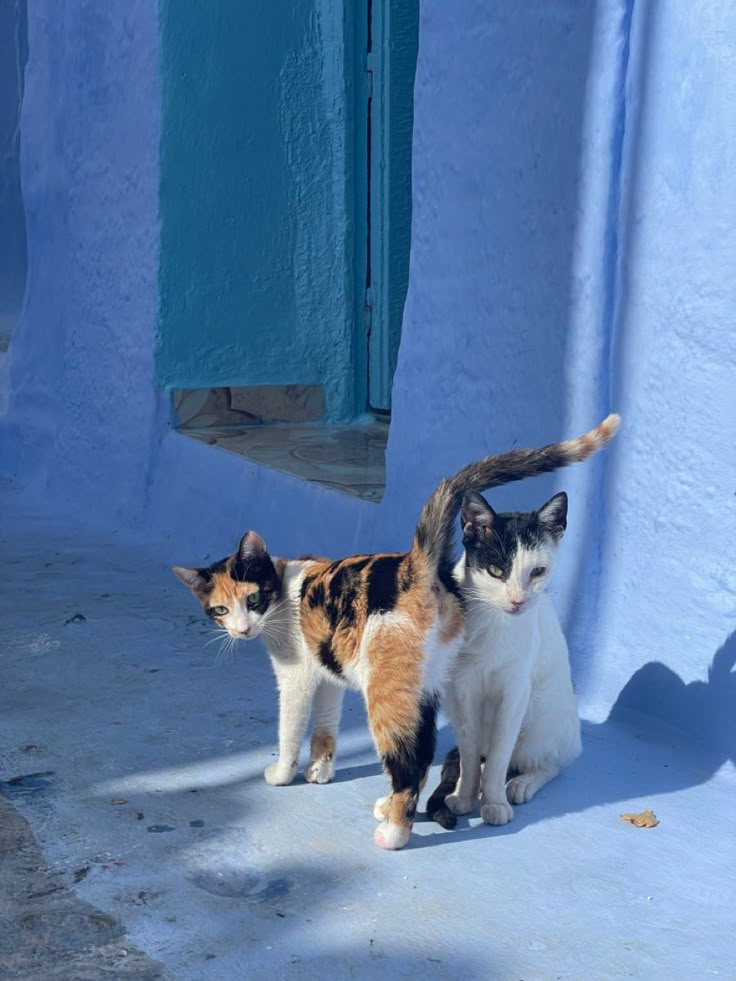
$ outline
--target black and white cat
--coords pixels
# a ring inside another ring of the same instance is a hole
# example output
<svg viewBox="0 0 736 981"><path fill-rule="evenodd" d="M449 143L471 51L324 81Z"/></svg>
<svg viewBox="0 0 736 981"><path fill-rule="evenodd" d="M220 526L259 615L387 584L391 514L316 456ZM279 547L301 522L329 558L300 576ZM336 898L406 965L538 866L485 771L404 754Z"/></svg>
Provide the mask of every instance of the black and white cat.
<svg viewBox="0 0 736 981"><path fill-rule="evenodd" d="M469 493L463 500L461 521L465 554L454 570L466 602L465 639L445 692L444 705L458 741L458 750L451 750L443 766L441 782L428 801L427 814L447 828L455 825L455 816L472 812L481 796L481 818L490 825L504 825L513 818L512 805L526 802L580 753L580 725L571 677L567 646L554 606L544 591L550 579L556 554L567 524L567 496L560 492L535 513L497 514L479 493Z"/></svg>

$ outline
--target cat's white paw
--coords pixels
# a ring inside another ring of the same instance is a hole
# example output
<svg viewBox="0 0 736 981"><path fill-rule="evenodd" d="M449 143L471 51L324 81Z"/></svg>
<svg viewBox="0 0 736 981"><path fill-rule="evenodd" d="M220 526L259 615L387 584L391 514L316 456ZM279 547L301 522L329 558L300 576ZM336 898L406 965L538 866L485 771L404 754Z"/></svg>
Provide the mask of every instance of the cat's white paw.
<svg viewBox="0 0 736 981"><path fill-rule="evenodd" d="M326 784L334 780L335 772L334 762L330 759L317 759L310 761L304 772L305 778L309 783Z"/></svg>
<svg viewBox="0 0 736 981"><path fill-rule="evenodd" d="M269 785L276 786L284 786L290 784L294 778L298 769L296 761L290 764L284 765L279 760L267 766L264 772L264 778Z"/></svg>
<svg viewBox="0 0 736 981"><path fill-rule="evenodd" d="M445 804L452 813L456 815L464 815L469 813L474 809L476 802L472 797L466 796L460 796L454 793L445 797Z"/></svg>
<svg viewBox="0 0 736 981"><path fill-rule="evenodd" d="M374 837L375 843L380 847L387 850L397 850L402 848L408 841L411 833L409 828L398 825L388 821L382 821L375 830Z"/></svg>
<svg viewBox="0 0 736 981"><path fill-rule="evenodd" d="M509 780L506 786L506 791L508 799L511 804L522 804L527 802L532 799L537 788L537 780L534 774L521 774Z"/></svg>
<svg viewBox="0 0 736 981"><path fill-rule="evenodd" d="M384 796L377 799L374 806L374 816L377 821L381 822L385 820L387 816L387 807L389 796Z"/></svg>
<svg viewBox="0 0 736 981"><path fill-rule="evenodd" d="M510 804L505 802L482 803L480 813L483 822L489 825L498 826L504 825L513 819L513 810Z"/></svg>

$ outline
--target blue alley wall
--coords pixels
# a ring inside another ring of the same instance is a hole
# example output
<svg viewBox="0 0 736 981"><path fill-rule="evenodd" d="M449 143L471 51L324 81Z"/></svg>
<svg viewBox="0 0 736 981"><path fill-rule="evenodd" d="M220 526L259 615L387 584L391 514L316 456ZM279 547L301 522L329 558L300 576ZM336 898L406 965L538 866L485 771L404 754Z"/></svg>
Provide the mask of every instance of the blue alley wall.
<svg viewBox="0 0 736 981"><path fill-rule="evenodd" d="M380 506L359 502L228 456L168 431L168 412L155 384L154 347L158 301L159 24L149 2L67 0L64 16L38 4L29 11L30 50L23 118L23 177L29 236L29 300L17 334L10 419L2 428L2 468L29 501L166 539L162 547L162 588L170 588L163 564L225 553L248 526L259 529L277 554L406 547L421 503L439 477L480 454L578 433L615 407L625 421L613 450L581 468L495 494L496 506L537 505L558 486L571 493L570 527L555 593L571 638L575 673L584 711L601 719L610 709L643 708L709 739L716 764L729 753L726 710L732 704L736 575L731 555L735 534L733 446L736 282L730 270L736 249L736 133L734 129L736 8L709 0L679 5L531 1L522 5L471 0L422 2L415 100L413 226L410 282L394 389L386 495Z"/></svg>

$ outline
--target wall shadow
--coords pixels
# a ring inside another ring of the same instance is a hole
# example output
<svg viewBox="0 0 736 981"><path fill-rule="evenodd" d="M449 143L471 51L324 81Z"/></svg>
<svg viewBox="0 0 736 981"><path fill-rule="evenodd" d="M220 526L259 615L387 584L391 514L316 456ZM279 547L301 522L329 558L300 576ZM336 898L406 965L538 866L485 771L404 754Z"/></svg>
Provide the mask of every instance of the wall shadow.
<svg viewBox="0 0 736 981"><path fill-rule="evenodd" d="M702 759L708 761L707 768L712 773L728 760L736 764L736 675L733 670L736 663L736 630L716 652L708 670L708 680L686 683L668 666L660 662L650 662L636 672L620 693L606 721L614 724L626 721L632 712L647 715L687 734L699 748Z"/></svg>
<svg viewBox="0 0 736 981"><path fill-rule="evenodd" d="M640 798L650 807L652 798L706 783L724 763L736 761L736 734L733 723L736 713L736 631L714 655L706 682L684 683L674 671L659 662L650 662L635 673L621 691L604 723L586 722L582 723L583 753L577 761L538 793L529 804L515 807L513 821L503 827L470 826L468 818L461 818L455 831L437 833L413 838L410 847L427 847L485 836L514 834L535 823L605 805ZM440 734L436 763L456 741L448 726ZM437 776L428 782L427 795L435 788Z"/></svg>

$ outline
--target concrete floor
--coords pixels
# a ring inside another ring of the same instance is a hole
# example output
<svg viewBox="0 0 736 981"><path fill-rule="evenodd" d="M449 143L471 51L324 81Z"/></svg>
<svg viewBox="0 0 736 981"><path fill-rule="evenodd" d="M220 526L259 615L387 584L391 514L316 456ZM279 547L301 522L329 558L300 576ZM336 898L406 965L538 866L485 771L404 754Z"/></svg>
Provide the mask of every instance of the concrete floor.
<svg viewBox="0 0 736 981"><path fill-rule="evenodd" d="M409 848L399 853L383 853L372 844L372 803L384 788L357 697L346 703L337 782L327 787L267 788L260 774L274 754L276 700L267 656L257 644L245 645L230 662L218 662L207 624L167 566L191 557L184 552L21 517L11 520L5 506L0 535L5 581L0 596L0 867L0 979L155 978L230 981L243 979L404 978L510 981L735 978L736 820L734 766L689 745L678 732L652 729L643 719L585 725L583 758L500 829L485 828L475 816L450 833L420 821ZM656 829L638 830L621 821L619 813L652 807L662 822ZM442 730L439 749L451 745L451 733Z"/></svg>

